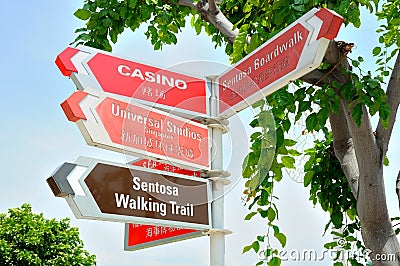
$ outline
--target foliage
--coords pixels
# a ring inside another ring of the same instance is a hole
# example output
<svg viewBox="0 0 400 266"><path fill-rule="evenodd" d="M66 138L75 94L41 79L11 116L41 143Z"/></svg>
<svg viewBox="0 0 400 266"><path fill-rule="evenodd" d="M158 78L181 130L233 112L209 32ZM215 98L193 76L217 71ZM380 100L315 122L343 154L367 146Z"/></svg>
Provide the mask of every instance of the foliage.
<svg viewBox="0 0 400 266"><path fill-rule="evenodd" d="M278 209L274 201L278 199L273 194L274 184L282 179L282 172L279 174L274 174L274 170L278 172L282 168L277 163L275 156L276 143L275 139L280 136L276 135L275 128L275 122L272 113L266 109L266 102L262 100L252 106L255 108L260 108L259 112L250 124L253 128L258 129L251 136L251 151L246 157L242 166L242 172L243 178L248 179L246 182L246 189L244 193L247 197L245 202L250 202L249 209L256 205L259 207L256 210L249 213L244 220L249 220L253 217L258 214L263 218L267 218L268 226L266 234L257 236L257 238L251 245L244 247L243 253L253 250L258 254L261 244L265 242L267 246L264 250L264 256L266 260L270 261L271 265L280 265L281 259L277 256L279 251L270 244L270 237L273 236L279 242L282 247L285 247L287 238L280 230L276 223L278 219ZM291 163L282 157L283 162L287 165Z"/></svg>
<svg viewBox="0 0 400 266"><path fill-rule="evenodd" d="M351 191L346 177L342 171L341 166L334 154L332 143L332 135L329 133L325 141L316 140L314 147L305 151L305 153L309 156L309 160L304 164L304 171L306 174L304 178L304 187L310 186L310 199L314 205L318 203L320 204L322 209L330 214L331 219L327 226L327 227L332 223L336 229L342 228L344 222L347 216L350 220L354 220L357 216L356 211L356 201Z"/></svg>
<svg viewBox="0 0 400 266"><path fill-rule="evenodd" d="M368 256L369 254L368 250L364 247L363 243L357 238L357 233L361 230L360 223L357 218L355 221L346 225L340 230L334 230L331 232L334 237L334 241L326 243L323 247L327 249L334 250L336 256L332 259L336 262L334 262L334 266L352 265L353 266L362 266L366 264L369 258ZM349 262L347 264L343 264L344 259Z"/></svg>
<svg viewBox="0 0 400 266"><path fill-rule="evenodd" d="M176 44L178 39L176 35L185 24L185 19L191 12L190 8L176 5L172 2L168 3L161 0L128 0L122 1L114 0L110 1L102 0L86 0L82 8L77 10L74 14L77 18L86 21L85 27L75 30L78 35L74 42L77 44L83 44L111 52L112 47L110 42L116 43L119 35L127 28L135 31L143 23L147 23L147 30L145 33L146 37L151 40L155 50L161 49L162 45L167 44Z"/></svg>
<svg viewBox="0 0 400 266"><path fill-rule="evenodd" d="M44 218L42 214L33 214L30 204L23 204L21 207L9 209L7 213L0 214L0 265L96 265L95 256L88 253L83 247L83 243L79 237L78 229L70 226L68 218L58 221L54 219L49 220Z"/></svg>

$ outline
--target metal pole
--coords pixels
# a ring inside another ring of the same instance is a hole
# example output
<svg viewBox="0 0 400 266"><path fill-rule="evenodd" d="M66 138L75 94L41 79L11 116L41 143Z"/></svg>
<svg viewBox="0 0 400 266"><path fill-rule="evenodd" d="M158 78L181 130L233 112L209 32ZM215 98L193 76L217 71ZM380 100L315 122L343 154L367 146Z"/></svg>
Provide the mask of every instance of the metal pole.
<svg viewBox="0 0 400 266"><path fill-rule="evenodd" d="M213 179L212 188L213 201L211 205L212 215L212 222L213 230L210 234L210 266L225 266L225 235L223 231L224 227L224 185L221 179L218 178L214 180ZM212 133L213 147L215 148L215 152L210 153L214 156L213 159L214 159L211 165L211 169L216 170L222 170L222 130L217 128L213 128Z"/></svg>
<svg viewBox="0 0 400 266"><path fill-rule="evenodd" d="M226 120L224 125L223 121L218 119L218 102L217 91L218 87L215 83L213 78L209 78L209 83L211 88L210 107L210 113L211 119L208 125L211 129L212 144L211 151L212 160L211 163L211 173L209 176L212 181L212 190L213 200L211 205L212 223L212 230L210 230L210 266L225 266L225 234L230 233L229 231L224 229L224 186L231 182L225 178L230 175L223 171L223 165L222 134L227 131Z"/></svg>

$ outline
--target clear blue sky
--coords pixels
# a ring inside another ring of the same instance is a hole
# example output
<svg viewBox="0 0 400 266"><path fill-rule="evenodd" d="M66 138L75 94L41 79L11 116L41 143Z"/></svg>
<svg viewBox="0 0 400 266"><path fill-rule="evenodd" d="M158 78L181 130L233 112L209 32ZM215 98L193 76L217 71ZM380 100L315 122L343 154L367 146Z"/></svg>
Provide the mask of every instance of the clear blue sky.
<svg viewBox="0 0 400 266"><path fill-rule="evenodd" d="M0 191L0 212L6 212L8 208L17 207L26 202L31 203L35 212L42 213L48 218L70 217L72 225L79 227L81 235L87 249L97 255L98 265L195 266L209 265L209 239L205 237L134 252L123 252L124 225L119 223L79 220L74 217L65 200L54 197L45 180L59 164L82 155L113 161L124 162L124 156L119 154L87 146L76 125L68 122L59 105L64 100L74 91L74 83L61 75L54 62L56 55L68 46L75 37L74 30L83 24L73 16L74 11L81 6L81 1L10 1L0 0L3 11L0 20L2 31L0 74L0 111L3 128L0 132L1 153L0 158L2 173ZM247 142L237 142L239 135L249 129L241 127L250 121L250 111L244 111L240 116L244 121L231 121L232 139L235 144L234 152L227 147L225 160L235 181L226 197L226 228L232 230L233 234L226 237L226 265L232 266L253 265L258 260L254 253L240 254L243 246L250 244L257 234L263 234L265 221L257 220L246 222L242 220L247 212L240 199L243 186L240 182L240 166L247 149ZM314 209L308 199L308 191L300 184L293 182L287 175L277 190L279 196L280 216L282 231L288 235L287 251L296 248L321 250L324 243L329 241L330 237L321 237L327 218L318 207ZM205 36L198 37L190 30L185 30L179 39L179 47L167 47L161 52L154 52L142 33L125 33L114 50L115 54L164 67L189 61L204 60L228 64L222 49L216 49ZM376 40L374 35L375 27L368 17L362 32L356 33L351 29L343 29L338 39L356 43L357 47L353 55L361 54L369 61L371 48ZM398 215L394 183L398 169L396 165L399 158L398 139L399 127L397 126L389 153L391 165L387 170L387 193L392 215ZM311 265L292 262L286 265ZM207 69L198 70L204 74ZM322 265L320 261L313 265ZM328 261L324 265L331 265Z"/></svg>

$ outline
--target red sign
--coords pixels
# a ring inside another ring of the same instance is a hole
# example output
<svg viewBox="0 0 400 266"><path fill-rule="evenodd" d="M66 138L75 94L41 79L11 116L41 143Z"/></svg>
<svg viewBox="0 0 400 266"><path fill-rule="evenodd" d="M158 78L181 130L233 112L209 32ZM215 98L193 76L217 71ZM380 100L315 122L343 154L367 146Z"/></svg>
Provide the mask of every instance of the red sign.
<svg viewBox="0 0 400 266"><path fill-rule="evenodd" d="M143 225L133 224L126 224L125 233L125 246L124 250L129 251L137 250L164 244L192 238L204 235L203 234L202 231L187 229L171 227L159 226Z"/></svg>
<svg viewBox="0 0 400 266"><path fill-rule="evenodd" d="M169 172L172 173L187 175L187 176L200 177L202 173L198 171L194 171L186 169L176 166L156 161L147 159L140 159L132 163L132 165L146 168Z"/></svg>
<svg viewBox="0 0 400 266"><path fill-rule="evenodd" d="M73 94L61 105L69 120L77 123L88 144L137 156L148 156L152 158L174 163L194 169L209 169L209 155L208 130L207 126L154 109L135 103L131 103L115 99L103 93L98 94L78 91Z"/></svg>
<svg viewBox="0 0 400 266"><path fill-rule="evenodd" d="M88 47L83 46L79 46L78 49L69 47L62 52L57 56L56 63L62 73L66 76L70 76L80 90L84 90L88 87L92 87L107 92L140 100L145 104L155 105L161 107L178 108L178 109L204 115L207 114L207 99L206 80L166 70L129 60L116 57L103 51Z"/></svg>
<svg viewBox="0 0 400 266"><path fill-rule="evenodd" d="M300 77L318 67L322 61L330 40L336 37L343 19L335 13L327 9L313 9L288 27L283 31L251 53L219 77L219 108L220 116L228 117L243 109L268 95L286 85L291 81Z"/></svg>

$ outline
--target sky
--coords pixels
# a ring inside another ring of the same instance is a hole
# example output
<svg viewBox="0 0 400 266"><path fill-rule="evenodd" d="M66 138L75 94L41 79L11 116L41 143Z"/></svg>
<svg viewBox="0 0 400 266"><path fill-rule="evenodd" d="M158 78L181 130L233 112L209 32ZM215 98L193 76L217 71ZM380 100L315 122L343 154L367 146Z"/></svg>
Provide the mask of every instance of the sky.
<svg viewBox="0 0 400 266"><path fill-rule="evenodd" d="M47 219L70 217L72 225L78 227L86 249L97 256L98 265L193 266L209 265L209 237L203 237L132 252L123 251L124 224L119 223L76 219L65 200L54 196L45 180L62 162L71 162L80 155L116 162L125 162L125 155L88 146L75 124L67 120L59 105L76 89L72 81L61 75L54 62L56 57L75 37L74 30L82 26L82 22L72 15L81 5L81 1L10 1L0 0L3 11L0 20L2 27L0 74L0 111L3 129L0 133L0 164L2 170L0 192L0 213L29 202L35 213L43 213ZM230 131L224 141L224 161L227 169L232 175L232 182L225 195L225 227L234 233L226 237L225 264L231 266L254 265L258 260L257 254L250 252L242 255L243 247L252 243L257 235L265 234L266 222L256 218L249 221L243 221L248 211L241 200L243 183L240 177L240 166L248 149L247 136L250 131L248 124L251 120L251 110L244 110L230 122ZM287 251L310 249L322 252L323 244L331 240L331 236L321 236L328 218L318 206L314 208L308 200L308 192L303 186L286 175L277 188L280 223L281 229L288 237ZM197 61L212 61L219 67L230 66L222 48L216 48L205 35L198 36L188 27L179 36L178 45L155 52L143 34L143 29L133 33L127 30L112 51L117 55L153 65L168 68L174 65ZM351 55L354 59L361 54L367 63L373 62L370 51L376 42L374 18L363 17L363 28L355 32L353 28L342 28L338 39L355 43L357 47ZM389 150L390 167L385 168L388 204L391 216L398 216L398 204L395 192L395 182L400 154L398 135L400 130L397 124ZM328 259L323 262L309 262L287 261L282 265L332 265ZM213 74L209 68L197 69L199 75Z"/></svg>

